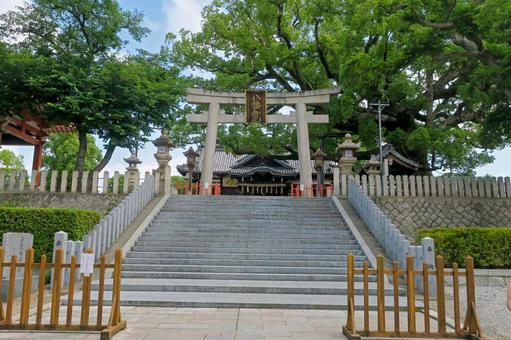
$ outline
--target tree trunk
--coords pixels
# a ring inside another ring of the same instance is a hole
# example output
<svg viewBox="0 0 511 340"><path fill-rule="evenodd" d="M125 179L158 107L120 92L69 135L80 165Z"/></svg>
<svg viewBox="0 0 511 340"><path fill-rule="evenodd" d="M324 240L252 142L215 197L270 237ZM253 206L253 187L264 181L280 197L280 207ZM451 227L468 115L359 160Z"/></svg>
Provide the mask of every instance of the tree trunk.
<svg viewBox="0 0 511 340"><path fill-rule="evenodd" d="M76 169L80 174L84 171L85 163L85 159L87 148L87 132L81 129L78 129L79 149L78 149L76 165Z"/></svg>
<svg viewBox="0 0 511 340"><path fill-rule="evenodd" d="M116 145L115 145L110 142L107 147L106 151L103 157L96 167L95 167L93 171L95 171L99 172L103 170L105 166L109 163L116 148Z"/></svg>

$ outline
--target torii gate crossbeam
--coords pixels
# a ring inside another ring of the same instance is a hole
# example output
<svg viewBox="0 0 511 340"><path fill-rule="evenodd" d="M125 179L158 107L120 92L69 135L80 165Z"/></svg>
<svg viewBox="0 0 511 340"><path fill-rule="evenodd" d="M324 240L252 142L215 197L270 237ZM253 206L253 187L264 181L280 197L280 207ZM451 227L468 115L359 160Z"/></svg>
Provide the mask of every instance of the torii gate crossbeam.
<svg viewBox="0 0 511 340"><path fill-rule="evenodd" d="M288 115L268 115L267 124L297 124L297 138L300 173L300 184L305 188L312 188L312 167L310 155L310 149L308 127L308 123L329 123L328 115L314 115L306 110L307 105L330 103L330 96L339 94L339 88L292 93L268 93L266 97L266 105L273 105L294 106L296 111ZM220 105L245 105L245 93L232 93L208 91L201 89L188 89L187 102L194 104L209 104L209 110L200 114L187 114L187 121L194 123L207 123L207 132L201 177L201 181L206 189L212 184L213 178L214 158L217 136L217 124L222 123L245 123L245 115L227 115L220 110ZM310 189L305 192L310 195Z"/></svg>

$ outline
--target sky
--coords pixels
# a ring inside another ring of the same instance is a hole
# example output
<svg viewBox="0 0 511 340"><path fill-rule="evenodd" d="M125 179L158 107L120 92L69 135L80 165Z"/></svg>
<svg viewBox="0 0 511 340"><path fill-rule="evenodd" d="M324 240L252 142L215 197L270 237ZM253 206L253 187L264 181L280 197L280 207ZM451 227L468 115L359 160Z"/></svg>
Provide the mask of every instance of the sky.
<svg viewBox="0 0 511 340"><path fill-rule="evenodd" d="M145 14L144 25L153 32L140 43L130 42L127 50L134 51L139 48L154 52L158 51L164 42L166 33L171 32L177 35L182 28L196 32L201 30L201 13L204 6L212 0L151 0L147 1L133 0L119 0L122 9L137 10ZM488 175L497 176L510 176L511 156L511 147L493 153L495 161L491 164L477 169L477 175L482 176ZM139 153L139 157L142 163L139 167L142 173L154 169L157 165L153 155L156 151L152 143L147 143ZM116 171L124 172L127 165L123 159L129 157L129 150L117 148L110 162L105 169L111 172ZM23 156L26 169L31 169L32 163L33 147L10 147L4 146L5 149L10 149ZM187 162L183 155L184 149L177 148L171 151L172 158L171 162L172 174L177 174L175 166ZM23 4L24 0L0 0L0 14ZM160 134L156 130L151 139L156 139ZM98 140L97 145L102 148L102 143Z"/></svg>

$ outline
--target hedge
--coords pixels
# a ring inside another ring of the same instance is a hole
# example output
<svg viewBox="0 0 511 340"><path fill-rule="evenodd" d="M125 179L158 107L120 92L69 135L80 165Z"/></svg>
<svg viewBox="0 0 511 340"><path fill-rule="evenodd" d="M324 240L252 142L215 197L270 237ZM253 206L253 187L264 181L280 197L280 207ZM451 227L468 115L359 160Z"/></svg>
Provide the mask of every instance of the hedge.
<svg viewBox="0 0 511 340"><path fill-rule="evenodd" d="M89 210L62 208L24 208L0 207L0 234L7 232L21 232L32 233L34 236L34 243L35 257L37 261L42 254L47 254L49 260L51 260L54 238L54 234L59 231L67 231L69 240L81 240L83 236L99 222L101 216L98 212Z"/></svg>
<svg viewBox="0 0 511 340"><path fill-rule="evenodd" d="M444 257L446 265L451 266L454 262L464 267L464 260L466 256L473 256L476 268L511 268L511 228L507 227L458 227L454 228L443 228L421 229L417 231L417 240L427 236L433 238L435 242L435 248L436 254Z"/></svg>

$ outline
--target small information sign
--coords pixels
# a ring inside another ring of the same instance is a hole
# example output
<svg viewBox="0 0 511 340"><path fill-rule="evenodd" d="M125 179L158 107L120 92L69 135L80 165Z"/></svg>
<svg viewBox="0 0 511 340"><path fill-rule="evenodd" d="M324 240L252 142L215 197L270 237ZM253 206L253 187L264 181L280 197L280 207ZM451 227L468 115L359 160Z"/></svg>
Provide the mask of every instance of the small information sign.
<svg viewBox="0 0 511 340"><path fill-rule="evenodd" d="M94 263L94 254L90 254L86 253L87 254L82 254L81 258L80 269L80 273L84 275L85 276L89 276L93 273Z"/></svg>

